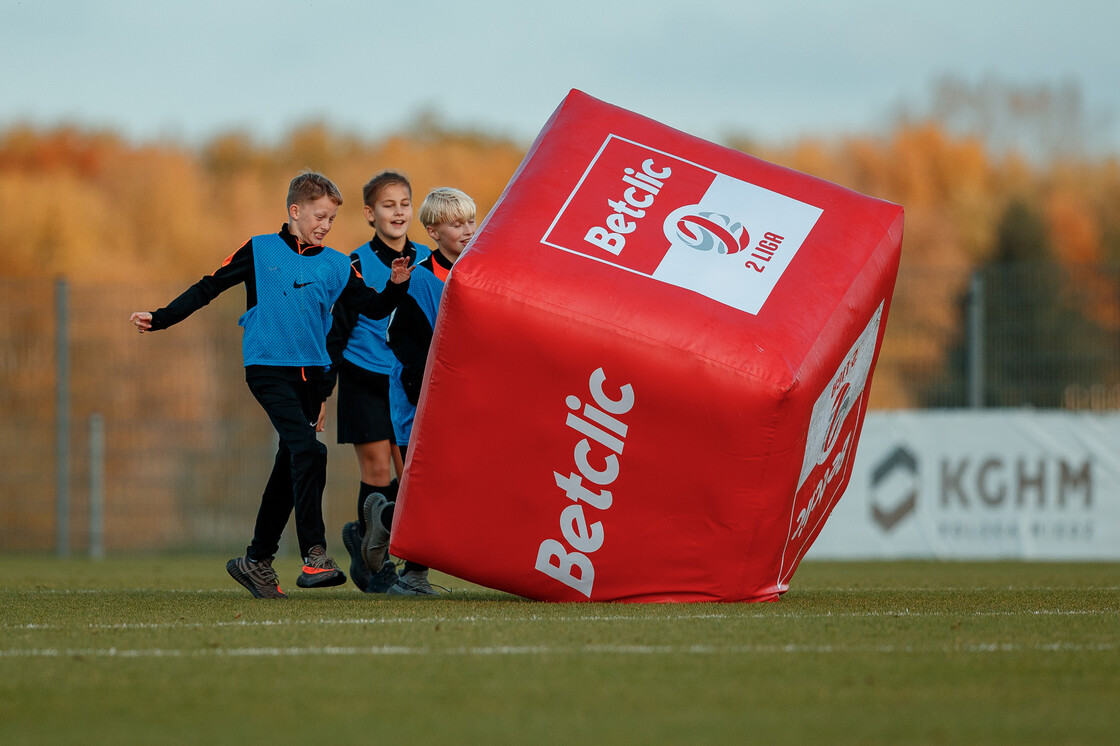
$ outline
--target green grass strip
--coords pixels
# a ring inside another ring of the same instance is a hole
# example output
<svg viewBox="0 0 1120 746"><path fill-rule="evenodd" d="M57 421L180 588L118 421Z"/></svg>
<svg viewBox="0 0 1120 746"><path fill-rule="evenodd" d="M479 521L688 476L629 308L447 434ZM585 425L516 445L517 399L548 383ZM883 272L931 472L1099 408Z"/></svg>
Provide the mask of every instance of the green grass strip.
<svg viewBox="0 0 1120 746"><path fill-rule="evenodd" d="M226 576L223 557L156 557L90 561L5 556L0 591L0 743L506 743L1115 743L1120 725L1120 565L1082 563L804 563L781 601L769 604L556 604L531 602L433 573L433 580L453 590L438 600L369 596L351 587L311 591L294 588L296 561L276 563L290 601L256 601Z"/></svg>

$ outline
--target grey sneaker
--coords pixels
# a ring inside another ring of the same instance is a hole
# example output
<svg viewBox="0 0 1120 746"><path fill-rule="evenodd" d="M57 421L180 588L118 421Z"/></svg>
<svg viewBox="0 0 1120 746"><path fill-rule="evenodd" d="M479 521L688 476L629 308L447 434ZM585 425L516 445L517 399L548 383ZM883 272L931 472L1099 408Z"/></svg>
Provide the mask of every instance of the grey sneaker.
<svg viewBox="0 0 1120 746"><path fill-rule="evenodd" d="M366 566L371 572L382 569L388 556L388 548L390 540L390 530L385 528L381 520L382 511L390 503L383 494L375 492L366 497L363 507L363 512L367 525L366 534L362 537L361 550Z"/></svg>
<svg viewBox="0 0 1120 746"><path fill-rule="evenodd" d="M325 548L321 544L311 547L305 560L301 572L297 579L297 586L303 588L316 588L337 586L346 583L346 576L337 565L332 558L326 555Z"/></svg>
<svg viewBox="0 0 1120 746"><path fill-rule="evenodd" d="M388 595L425 596L435 596L439 595L429 582L427 569L423 570L413 570L402 572L396 582L388 591Z"/></svg>
<svg viewBox="0 0 1120 746"><path fill-rule="evenodd" d="M227 563L226 569L230 576L250 591L255 598L262 598L285 599L289 597L279 588L277 574L271 564L272 558L253 561L247 556L231 559Z"/></svg>
<svg viewBox="0 0 1120 746"><path fill-rule="evenodd" d="M345 524L342 530L342 541L350 557L350 577L356 586L363 591L367 591L371 578L371 574L365 563L362 553L361 544L362 539L358 522L354 521Z"/></svg>
<svg viewBox="0 0 1120 746"><path fill-rule="evenodd" d="M380 571L369 576L369 581L365 589L369 593L387 593L394 585L398 580L396 565L388 558Z"/></svg>

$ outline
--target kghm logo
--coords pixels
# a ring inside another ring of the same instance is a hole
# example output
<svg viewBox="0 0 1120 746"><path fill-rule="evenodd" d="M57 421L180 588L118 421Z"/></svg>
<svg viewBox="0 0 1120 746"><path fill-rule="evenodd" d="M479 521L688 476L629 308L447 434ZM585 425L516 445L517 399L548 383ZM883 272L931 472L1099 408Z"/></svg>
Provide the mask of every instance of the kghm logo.
<svg viewBox="0 0 1120 746"><path fill-rule="evenodd" d="M701 211L694 214L686 214L677 218L675 222L676 238L687 246L699 251L715 251L720 254L734 254L748 247L750 243L750 236L741 223L724 214L711 211ZM734 234L739 234L737 239Z"/></svg>
<svg viewBox="0 0 1120 746"><path fill-rule="evenodd" d="M876 465L871 474L871 507L873 520L885 531L890 531L903 519L916 510L918 498L918 462L916 457L907 447L899 445Z"/></svg>

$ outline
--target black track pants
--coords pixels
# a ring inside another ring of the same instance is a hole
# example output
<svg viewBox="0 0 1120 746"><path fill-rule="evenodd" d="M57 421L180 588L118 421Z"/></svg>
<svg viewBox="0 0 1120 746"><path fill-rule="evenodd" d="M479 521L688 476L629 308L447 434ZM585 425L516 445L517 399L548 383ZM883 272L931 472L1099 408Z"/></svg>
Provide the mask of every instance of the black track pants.
<svg viewBox="0 0 1120 746"><path fill-rule="evenodd" d="M315 425L322 401L318 387L311 383L281 375L258 374L247 380L250 390L265 411L279 436L279 445L272 471L262 497L249 554L254 560L276 555L283 530L294 508L297 535L301 556L306 557L310 548L316 545L326 545L322 505L326 477L327 447L316 438Z"/></svg>

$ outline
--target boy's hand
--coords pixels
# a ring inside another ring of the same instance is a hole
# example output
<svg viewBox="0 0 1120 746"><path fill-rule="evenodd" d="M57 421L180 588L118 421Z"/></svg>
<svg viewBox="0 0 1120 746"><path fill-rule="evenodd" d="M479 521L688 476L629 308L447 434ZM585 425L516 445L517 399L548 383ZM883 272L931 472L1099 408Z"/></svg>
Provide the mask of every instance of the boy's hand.
<svg viewBox="0 0 1120 746"><path fill-rule="evenodd" d="M130 317L130 322L135 325L140 333L151 330L152 314L149 312L133 312Z"/></svg>
<svg viewBox="0 0 1120 746"><path fill-rule="evenodd" d="M321 405L321 406L318 418L315 424L315 432L324 432L325 428L326 412L327 406L325 400Z"/></svg>
<svg viewBox="0 0 1120 746"><path fill-rule="evenodd" d="M396 284L400 284L408 281L412 272L415 267L409 266L411 258L405 257L401 257L394 260L391 265L391 274L390 281Z"/></svg>

